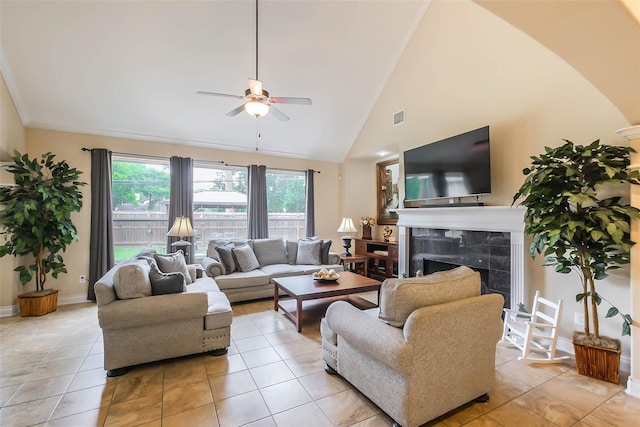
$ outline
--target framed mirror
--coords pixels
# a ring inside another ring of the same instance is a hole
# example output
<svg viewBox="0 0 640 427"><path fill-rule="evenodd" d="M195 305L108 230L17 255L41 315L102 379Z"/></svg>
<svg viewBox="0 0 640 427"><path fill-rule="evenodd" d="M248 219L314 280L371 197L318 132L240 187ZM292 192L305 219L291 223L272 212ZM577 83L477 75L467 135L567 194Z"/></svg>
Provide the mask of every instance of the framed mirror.
<svg viewBox="0 0 640 427"><path fill-rule="evenodd" d="M390 211L390 209L395 209L399 207L398 179L399 179L399 159L393 159L377 163L377 206L378 212L377 219L377 223L383 225L396 225L398 218L396 213Z"/></svg>

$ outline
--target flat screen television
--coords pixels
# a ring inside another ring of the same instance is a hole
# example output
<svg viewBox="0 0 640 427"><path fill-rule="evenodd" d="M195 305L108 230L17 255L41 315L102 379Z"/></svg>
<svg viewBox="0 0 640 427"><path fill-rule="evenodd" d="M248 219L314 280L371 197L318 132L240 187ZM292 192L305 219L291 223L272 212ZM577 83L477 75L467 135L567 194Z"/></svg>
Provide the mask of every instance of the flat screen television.
<svg viewBox="0 0 640 427"><path fill-rule="evenodd" d="M456 198L489 194L491 190L490 147L489 126L478 129L412 149L404 152L405 201L415 201L446 198Z"/></svg>

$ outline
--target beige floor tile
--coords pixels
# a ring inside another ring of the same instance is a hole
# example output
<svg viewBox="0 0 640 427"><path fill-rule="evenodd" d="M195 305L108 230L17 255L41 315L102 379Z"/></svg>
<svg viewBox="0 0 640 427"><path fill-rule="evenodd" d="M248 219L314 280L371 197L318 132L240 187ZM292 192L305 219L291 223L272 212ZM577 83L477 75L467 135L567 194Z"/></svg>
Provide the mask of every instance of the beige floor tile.
<svg viewBox="0 0 640 427"><path fill-rule="evenodd" d="M206 367L204 362L206 355L202 357L184 358L178 359L164 366L163 387L165 392L173 388L183 387L186 385L199 383L208 380Z"/></svg>
<svg viewBox="0 0 640 427"><path fill-rule="evenodd" d="M73 358L61 360L44 362L37 366L29 377L28 381L32 381L70 374L76 374L84 359L82 356L78 358Z"/></svg>
<svg viewBox="0 0 640 427"><path fill-rule="evenodd" d="M316 400L342 392L349 389L350 385L338 375L330 375L323 371L299 378L300 383L303 385L312 398Z"/></svg>
<svg viewBox="0 0 640 427"><path fill-rule="evenodd" d="M279 413L274 415L273 417L276 422L278 427L299 427L303 425L302 420L304 420L304 427L332 427L333 425L316 403L312 402Z"/></svg>
<svg viewBox="0 0 640 427"><path fill-rule="evenodd" d="M231 335L234 340L242 339L251 337L262 336L262 333L254 323L250 321L248 323L241 326L235 326L232 323L231 331Z"/></svg>
<svg viewBox="0 0 640 427"><path fill-rule="evenodd" d="M606 401L606 397L591 392L582 387L578 387L570 382L564 381L558 378L555 378L539 386L535 391L539 391L550 397L569 404L586 412L590 412L597 407Z"/></svg>
<svg viewBox="0 0 640 427"><path fill-rule="evenodd" d="M346 390L341 392L321 399L316 401L318 405L333 424L340 427L344 426L348 426L372 417L376 415L376 411L363 400L352 390Z"/></svg>
<svg viewBox="0 0 640 427"><path fill-rule="evenodd" d="M245 363L248 368L252 368L276 362L281 360L281 359L277 352L272 348L271 347L262 349L250 351L242 353L242 357Z"/></svg>
<svg viewBox="0 0 640 427"><path fill-rule="evenodd" d="M115 403L109 407L105 421L105 427L126 426L130 426L139 425L161 419L162 413L162 400L158 401L154 398L142 398Z"/></svg>
<svg viewBox="0 0 640 427"><path fill-rule="evenodd" d="M56 377L24 383L7 403L6 406L42 399L53 396L61 396L65 391L73 378L73 375L64 375L62 376Z"/></svg>
<svg viewBox="0 0 640 427"><path fill-rule="evenodd" d="M314 354L321 355L321 345L315 342L311 342L305 339L295 341L278 345L273 347L277 352L280 357L284 360L293 358L308 354Z"/></svg>
<svg viewBox="0 0 640 427"><path fill-rule="evenodd" d="M584 418L577 422L573 427L619 427L614 425L591 414L589 414ZM624 427L628 427L628 424L625 424ZM624 426L619 426L622 427Z"/></svg>
<svg viewBox="0 0 640 427"><path fill-rule="evenodd" d="M228 398L216 403L216 407L218 416L219 423L221 427L231 427L240 426L268 417L270 413L258 390Z"/></svg>
<svg viewBox="0 0 640 427"><path fill-rule="evenodd" d="M270 347L269 342L262 335L250 337L237 339L234 338L234 342L238 350L242 353L246 352Z"/></svg>
<svg viewBox="0 0 640 427"><path fill-rule="evenodd" d="M593 415L614 425L628 425L627 423L632 419L637 420L640 426L640 399L629 395L624 392L620 392L614 396L592 412Z"/></svg>
<svg viewBox="0 0 640 427"><path fill-rule="evenodd" d="M104 352L104 345L102 340L99 341L94 343L91 348L89 352L89 354L93 355L94 354L103 354Z"/></svg>
<svg viewBox="0 0 640 427"><path fill-rule="evenodd" d="M288 381L260 389L261 394L271 413L274 414L311 402L312 399L301 384L295 379Z"/></svg>
<svg viewBox="0 0 640 427"><path fill-rule="evenodd" d="M487 414L492 420L501 424L505 427L552 427L553 423L541 416L529 411L520 405L514 402L509 402L497 408Z"/></svg>
<svg viewBox="0 0 640 427"><path fill-rule="evenodd" d="M55 419L62 418L88 411L110 406L111 398L115 386L105 384L98 386L73 392L65 393L50 418Z"/></svg>
<svg viewBox="0 0 640 427"><path fill-rule="evenodd" d="M228 398L234 396L246 393L258 389L249 371L245 370L242 371L223 376L210 377L209 380L210 386L214 401L217 402Z"/></svg>
<svg viewBox="0 0 640 427"><path fill-rule="evenodd" d="M240 354L232 355L227 354L223 356L208 358L204 363L208 378L225 375L247 369L246 365Z"/></svg>
<svg viewBox="0 0 640 427"><path fill-rule="evenodd" d="M21 384L27 380L35 370L36 366L28 366L0 371L0 383L3 387L16 384Z"/></svg>
<svg viewBox="0 0 640 427"><path fill-rule="evenodd" d="M187 426L192 427L219 427L215 407L213 403L211 403L206 405L187 410L171 416L165 416L162 420L162 427L183 427Z"/></svg>
<svg viewBox="0 0 640 427"><path fill-rule="evenodd" d="M4 387L0 387L0 407L4 406L14 394L21 386L23 384L15 384L10 386Z"/></svg>
<svg viewBox="0 0 640 427"><path fill-rule="evenodd" d="M273 363L253 368L249 370L258 388L262 388L286 381L296 378L295 376L283 361Z"/></svg>
<svg viewBox="0 0 640 427"><path fill-rule="evenodd" d="M465 423L465 427L503 427L503 424L500 423L496 421L488 416L484 416L477 418L466 424Z"/></svg>
<svg viewBox="0 0 640 427"><path fill-rule="evenodd" d="M6 406L0 409L0 425L3 427L16 427L29 426L45 422L49 417L60 400L61 396L54 396L43 399L31 401L11 406Z"/></svg>
<svg viewBox="0 0 640 427"><path fill-rule="evenodd" d="M352 425L351 427L388 427L392 425L392 421L389 420L380 415L376 415L376 416L369 418L357 423Z"/></svg>
<svg viewBox="0 0 640 427"><path fill-rule="evenodd" d="M104 425L107 413L107 407L104 408L96 409L75 414L64 418L52 419L45 423L42 427L81 427L100 426Z"/></svg>
<svg viewBox="0 0 640 427"><path fill-rule="evenodd" d="M107 383L106 371L101 368L96 369L78 372L73 379L68 388L67 391L70 392L105 384Z"/></svg>
<svg viewBox="0 0 640 427"><path fill-rule="evenodd" d="M522 406L522 407L543 417L559 426L570 426L585 416L588 412L547 394L543 390L535 389L513 400Z"/></svg>
<svg viewBox="0 0 640 427"><path fill-rule="evenodd" d="M182 412L188 410L207 405L213 402L212 396L208 381L205 380L197 383L191 383L181 387L172 388L165 391L163 395L163 402L162 409L163 416L171 416Z"/></svg>
<svg viewBox="0 0 640 427"><path fill-rule="evenodd" d="M575 370L569 370L557 377L559 380L566 381L574 385L583 389L602 396L608 398L625 389L623 386L610 383L604 381L600 381L581 375Z"/></svg>
<svg viewBox="0 0 640 427"><path fill-rule="evenodd" d="M113 397L113 403L119 403L131 400L139 399L144 397L152 399L154 404L162 401L163 384L162 379L162 368L156 369L146 369L138 371L131 371L120 378L116 385Z"/></svg>
<svg viewBox="0 0 640 427"><path fill-rule="evenodd" d="M293 330L284 330L270 333L264 335L265 337L272 346L289 343L295 341L302 339L302 336Z"/></svg>
<svg viewBox="0 0 640 427"><path fill-rule="evenodd" d="M13 353L4 349L0 355L0 372L7 371L19 368L23 368L36 365L41 362L46 358L48 353L44 352L36 353L27 353L21 352Z"/></svg>
<svg viewBox="0 0 640 427"><path fill-rule="evenodd" d="M250 423L244 425L243 427L278 427L276 423L273 418L273 417L269 416Z"/></svg>
<svg viewBox="0 0 640 427"><path fill-rule="evenodd" d="M92 346L91 344L83 344L81 345L69 346L57 348L53 350L47 354L43 361L52 361L68 359L87 356Z"/></svg>
<svg viewBox="0 0 640 427"><path fill-rule="evenodd" d="M325 362L316 354L311 353L285 360L286 364L296 377L300 377L324 371Z"/></svg>
<svg viewBox="0 0 640 427"><path fill-rule="evenodd" d="M256 325L262 334L274 333L280 331L290 330L294 325L287 319L277 319L279 320L274 320L257 323Z"/></svg>

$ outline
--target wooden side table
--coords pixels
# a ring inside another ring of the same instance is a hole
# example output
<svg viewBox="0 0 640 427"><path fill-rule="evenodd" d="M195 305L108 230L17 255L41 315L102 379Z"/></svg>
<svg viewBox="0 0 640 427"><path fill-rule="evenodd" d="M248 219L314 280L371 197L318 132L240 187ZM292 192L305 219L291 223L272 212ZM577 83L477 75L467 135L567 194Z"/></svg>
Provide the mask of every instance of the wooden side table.
<svg viewBox="0 0 640 427"><path fill-rule="evenodd" d="M350 256L340 256L341 262L345 271L349 271L357 273L367 277L367 255L356 255L358 254Z"/></svg>

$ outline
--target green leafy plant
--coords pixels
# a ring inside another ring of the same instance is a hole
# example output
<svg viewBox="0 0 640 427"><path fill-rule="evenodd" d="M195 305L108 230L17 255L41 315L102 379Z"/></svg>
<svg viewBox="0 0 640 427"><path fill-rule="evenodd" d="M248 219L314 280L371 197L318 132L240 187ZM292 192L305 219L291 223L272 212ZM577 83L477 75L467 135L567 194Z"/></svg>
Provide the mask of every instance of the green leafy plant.
<svg viewBox="0 0 640 427"><path fill-rule="evenodd" d="M78 238L76 229L71 220L71 213L80 211L82 204L82 194L79 187L87 184L79 181L80 171L70 167L66 161L54 161L55 155L49 152L41 155L40 159L31 159L26 155L14 150L13 163L5 168L14 175L15 186L0 187L0 204L4 205L0 215L5 242L0 248L0 257L7 255L21 256L32 255L34 259L33 264L19 266L14 271L20 272L20 281L24 286L36 277L36 291L43 291L46 279L49 272L56 279L60 273L67 273L63 259L59 252L64 251L70 243Z"/></svg>
<svg viewBox="0 0 640 427"><path fill-rule="evenodd" d="M576 302L582 302L585 316L584 333L590 336L590 318L593 323L593 332L596 338L600 338L597 306L604 300L611 306L605 317L622 316L622 335L630 335L632 318L629 314L623 314L615 306L596 291L595 280L604 279L610 271L630 262L630 249L635 243L630 238L630 221L640 217L640 210L622 202L621 197L603 195L604 185L625 183L640 184L640 174L637 170L629 171L630 153L635 152L632 148L600 144L599 139L587 146L577 145L565 139L565 144L556 148L545 147L546 153L532 157L532 166L524 169L525 180L512 201L526 207L525 222L525 232L533 236L530 252L533 258L540 254L545 255L544 265L555 266L555 270L560 273L576 272L581 276L582 291L576 295Z"/></svg>

